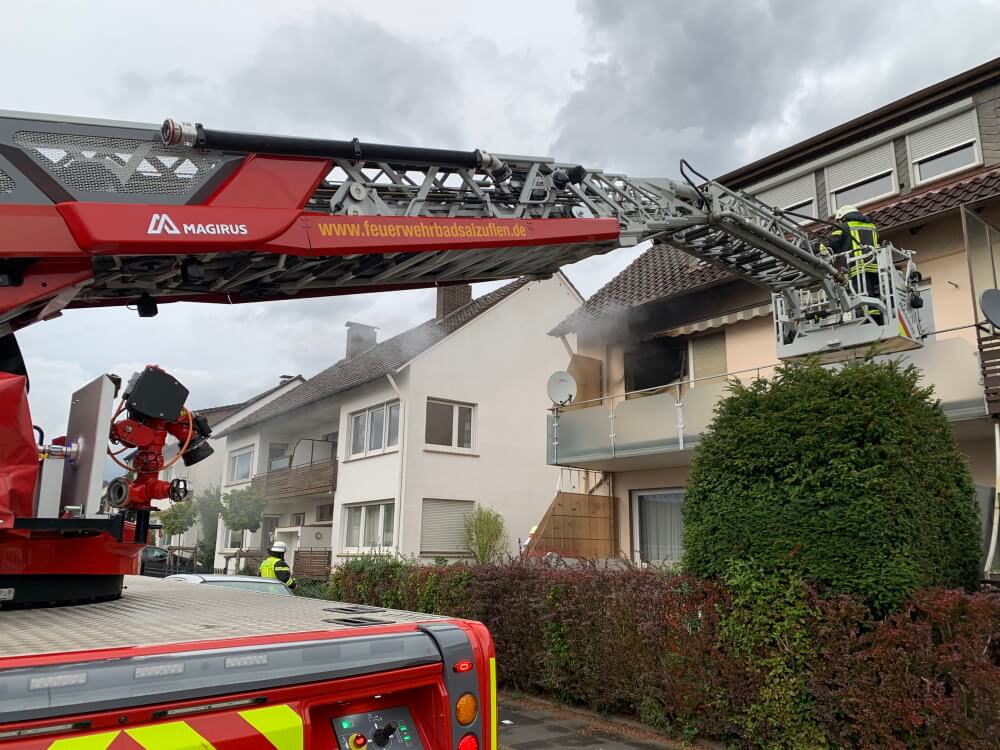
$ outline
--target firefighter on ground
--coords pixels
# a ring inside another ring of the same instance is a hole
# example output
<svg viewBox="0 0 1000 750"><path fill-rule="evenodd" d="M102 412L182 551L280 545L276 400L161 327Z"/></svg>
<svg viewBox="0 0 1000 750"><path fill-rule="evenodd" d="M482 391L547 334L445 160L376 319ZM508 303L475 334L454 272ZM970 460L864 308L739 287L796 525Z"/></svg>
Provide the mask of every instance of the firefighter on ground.
<svg viewBox="0 0 1000 750"><path fill-rule="evenodd" d="M870 218L852 205L845 205L837 210L835 217L838 227L833 230L829 250L836 256L846 257L852 286L856 291L870 297L880 298L879 267L874 257L863 257L879 244L877 228ZM882 313L880 309L864 307L864 312L870 315L877 324L882 325Z"/></svg>
<svg viewBox="0 0 1000 750"><path fill-rule="evenodd" d="M287 546L284 542L278 541L274 541L269 550L270 556L261 563L260 567L259 576L266 578L278 579L290 589L294 589L296 584L292 576L290 567L284 559L284 556L287 550Z"/></svg>

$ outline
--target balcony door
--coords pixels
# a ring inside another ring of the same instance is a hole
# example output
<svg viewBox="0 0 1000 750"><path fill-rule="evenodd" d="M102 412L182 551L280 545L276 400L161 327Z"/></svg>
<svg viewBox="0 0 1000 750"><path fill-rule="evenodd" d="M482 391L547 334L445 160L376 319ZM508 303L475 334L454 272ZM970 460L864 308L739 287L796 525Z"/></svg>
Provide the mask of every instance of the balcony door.
<svg viewBox="0 0 1000 750"><path fill-rule="evenodd" d="M275 530L278 528L281 516L276 515L264 515L262 519L260 538L260 550L264 553L268 552L275 539Z"/></svg>
<svg viewBox="0 0 1000 750"><path fill-rule="evenodd" d="M683 543L682 539L683 525L681 510L684 494L683 489L652 489L632 492L633 548L636 553L636 562L665 563L679 563L683 553Z"/></svg>

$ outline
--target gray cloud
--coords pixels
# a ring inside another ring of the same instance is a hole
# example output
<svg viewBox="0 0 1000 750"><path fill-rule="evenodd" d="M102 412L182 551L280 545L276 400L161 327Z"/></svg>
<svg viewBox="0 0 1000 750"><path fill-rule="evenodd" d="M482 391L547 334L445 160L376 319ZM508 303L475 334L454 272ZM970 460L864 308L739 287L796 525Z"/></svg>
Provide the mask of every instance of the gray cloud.
<svg viewBox="0 0 1000 750"><path fill-rule="evenodd" d="M917 13L909 4L850 1L835 6L786 0L732 3L725 0L685 3L634 0L626 5L599 0L579 0L578 9L586 21L588 40L601 56L582 71L580 88L570 96L557 117L558 130L553 149L559 157L627 171L642 176L677 176L677 161L683 155L706 174L717 174L820 131L1000 53L1000 44L992 30L1000 20L1000 7L994 3L958 2L936 7L921 5Z"/></svg>

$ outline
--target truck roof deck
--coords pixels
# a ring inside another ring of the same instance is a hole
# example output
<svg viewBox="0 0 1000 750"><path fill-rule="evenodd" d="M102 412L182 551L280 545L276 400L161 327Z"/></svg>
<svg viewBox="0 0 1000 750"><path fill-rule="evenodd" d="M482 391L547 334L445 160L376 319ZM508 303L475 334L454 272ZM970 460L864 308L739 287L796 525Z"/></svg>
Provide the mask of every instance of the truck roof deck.
<svg viewBox="0 0 1000 750"><path fill-rule="evenodd" d="M433 621L443 619L432 615L368 607L325 600L279 596L203 584L184 583L129 575L122 599L101 603L38 609L0 611L0 658L17 657L105 649L134 648L169 644L344 630L378 631L378 626Z"/></svg>

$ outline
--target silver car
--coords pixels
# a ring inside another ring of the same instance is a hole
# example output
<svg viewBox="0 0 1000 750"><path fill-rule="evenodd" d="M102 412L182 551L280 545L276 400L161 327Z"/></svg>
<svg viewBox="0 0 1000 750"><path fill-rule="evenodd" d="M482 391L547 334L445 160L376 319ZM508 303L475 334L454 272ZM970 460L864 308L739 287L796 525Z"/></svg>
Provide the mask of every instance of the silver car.
<svg viewBox="0 0 1000 750"><path fill-rule="evenodd" d="M163 580L200 584L205 584L285 596L293 596L292 592L280 581L275 579L240 575L202 574L174 574L167 577Z"/></svg>

